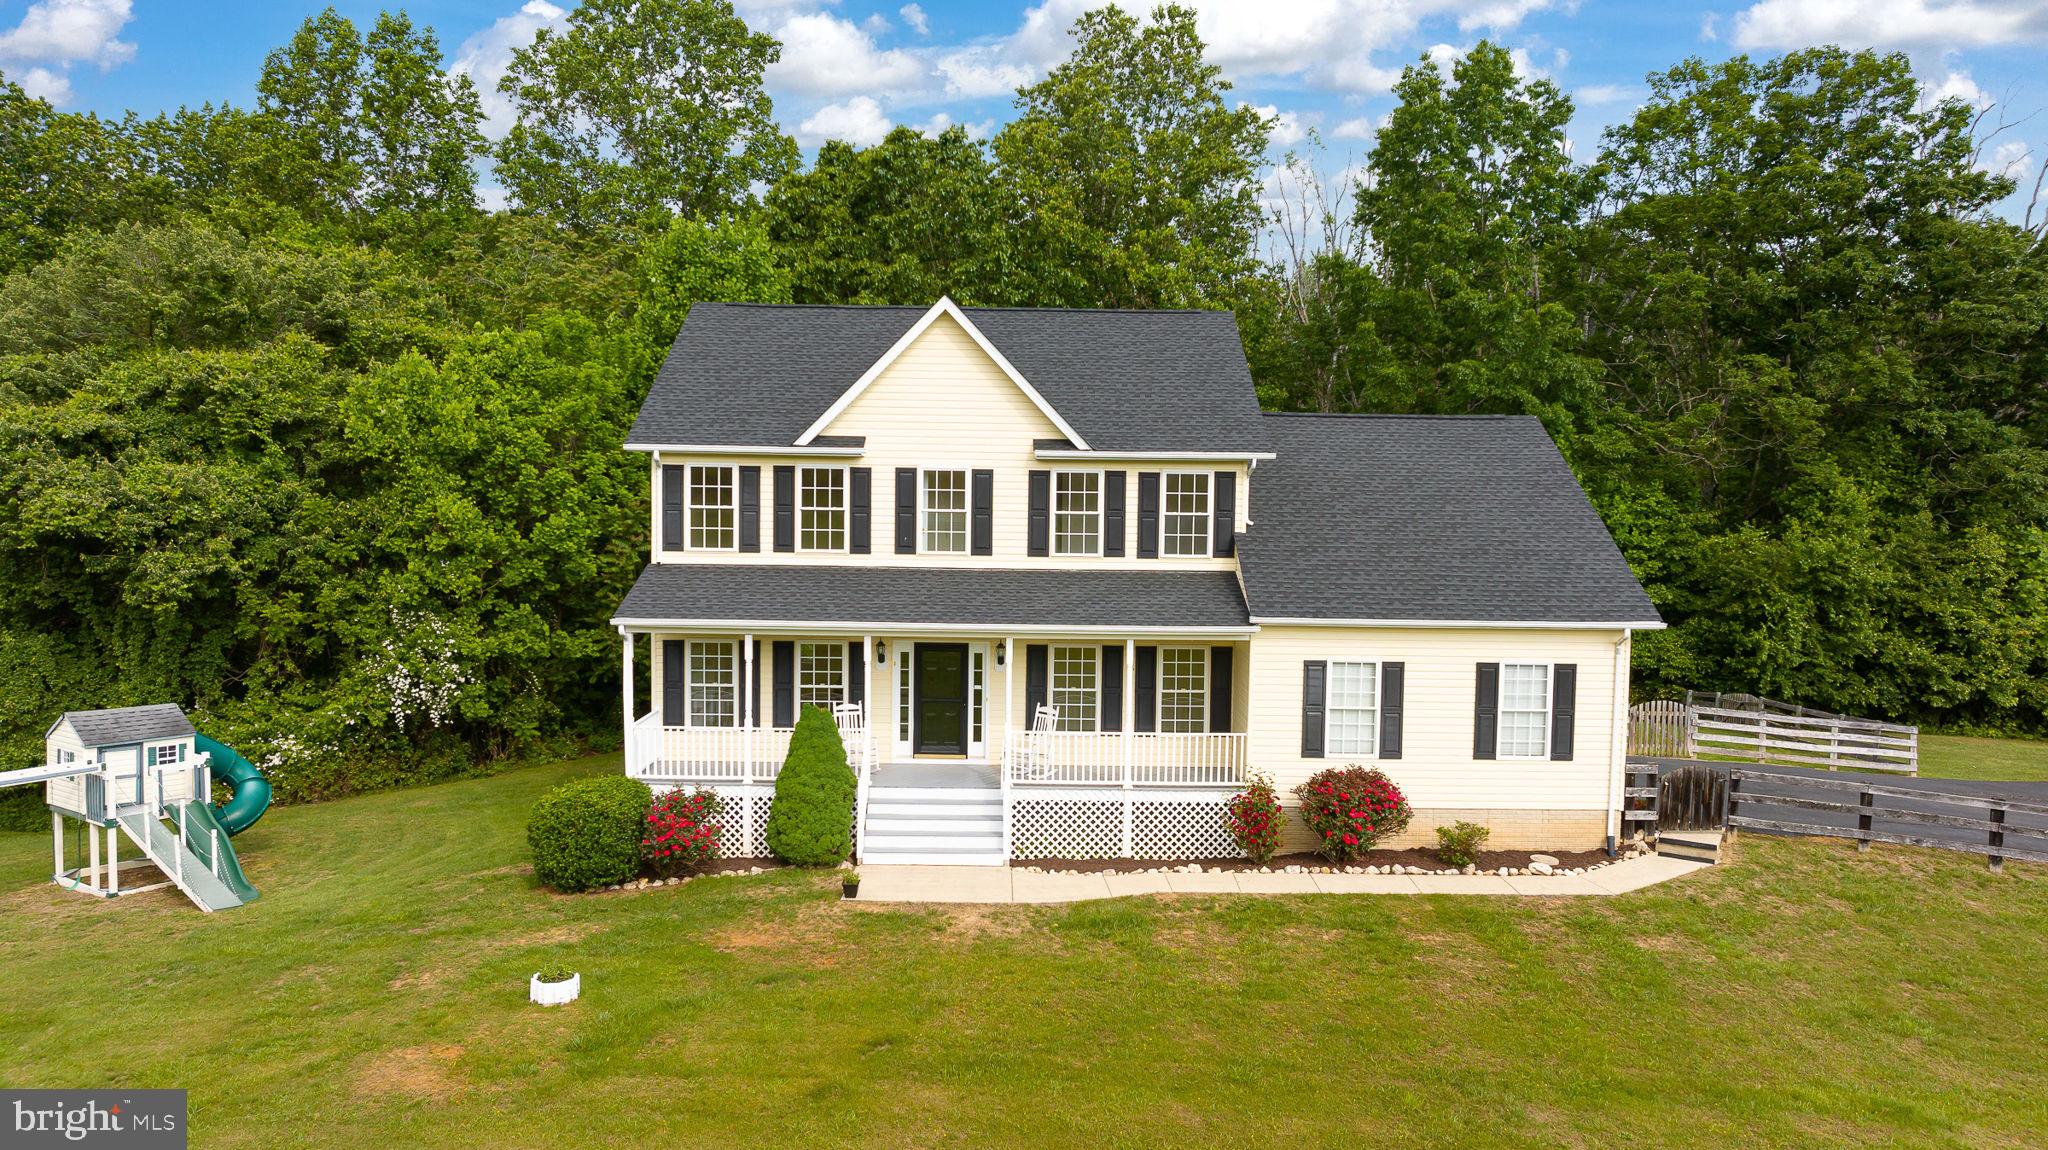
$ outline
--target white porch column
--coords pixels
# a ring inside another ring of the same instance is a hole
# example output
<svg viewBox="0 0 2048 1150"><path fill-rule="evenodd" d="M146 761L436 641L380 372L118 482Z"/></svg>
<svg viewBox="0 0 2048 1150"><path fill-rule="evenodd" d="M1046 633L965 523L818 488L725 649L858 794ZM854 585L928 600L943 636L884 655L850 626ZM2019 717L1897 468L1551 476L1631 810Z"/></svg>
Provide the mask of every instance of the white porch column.
<svg viewBox="0 0 2048 1150"><path fill-rule="evenodd" d="M740 686L741 696L740 704L743 718L743 779L751 784L756 748L755 717L753 707L755 677L753 634L747 633L742 636L742 651L743 669Z"/></svg>
<svg viewBox="0 0 2048 1150"><path fill-rule="evenodd" d="M873 719L876 709L874 695L875 684L872 670L874 663L874 638L871 634L863 636L860 674L862 678L862 749L863 775L872 771L874 750Z"/></svg>
<svg viewBox="0 0 2048 1150"><path fill-rule="evenodd" d="M1132 779L1135 715L1135 638L1127 638L1123 669L1121 730L1123 795L1122 814L1122 856L1128 858L1134 855L1133 783Z"/></svg>
<svg viewBox="0 0 2048 1150"><path fill-rule="evenodd" d="M97 828L88 823L86 837L88 841L88 887L97 893L102 890L100 837Z"/></svg>
<svg viewBox="0 0 2048 1150"><path fill-rule="evenodd" d="M118 853L119 830L117 826L109 826L107 830L108 894L119 895Z"/></svg>
<svg viewBox="0 0 2048 1150"><path fill-rule="evenodd" d="M636 774L640 769L634 709L635 684L634 673L635 638L631 631L621 627L622 641L622 714L624 725L625 766L628 777Z"/></svg>
<svg viewBox="0 0 2048 1150"><path fill-rule="evenodd" d="M1007 778L1010 741L1015 732L1014 723L1015 691L1013 678L1016 672L1016 664L1013 639L1006 636L1002 641L1004 657L1004 737L1002 743L1003 748L1001 768Z"/></svg>

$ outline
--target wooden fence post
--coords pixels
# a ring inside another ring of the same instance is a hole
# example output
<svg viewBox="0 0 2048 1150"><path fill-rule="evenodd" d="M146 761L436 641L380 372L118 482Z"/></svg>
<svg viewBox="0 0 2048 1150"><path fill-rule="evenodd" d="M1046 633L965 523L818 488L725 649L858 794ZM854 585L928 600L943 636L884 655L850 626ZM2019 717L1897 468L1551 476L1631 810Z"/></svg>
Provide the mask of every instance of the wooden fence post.
<svg viewBox="0 0 2048 1150"><path fill-rule="evenodd" d="M1732 822L1737 813L1740 799L1740 788L1741 778L1739 772L1731 767L1729 774L1724 821L1724 841L1732 841L1737 837L1738 829Z"/></svg>
<svg viewBox="0 0 2048 1150"><path fill-rule="evenodd" d="M2004 844L2004 833L2002 827L2006 819L2006 808L2002 805L1992 807L1989 813L1989 819L1992 825L1988 838L1988 845L1994 848L2001 848ZM1992 873L2002 873L2004 859L2001 854L1993 853L1989 856L1989 868Z"/></svg>
<svg viewBox="0 0 2048 1150"><path fill-rule="evenodd" d="M1872 815L1867 812L1858 815L1858 828L1859 834L1857 845L1859 853L1868 852L1870 845L1869 834L1872 828ZM1867 809L1874 805L1874 795L1867 789L1859 794L1859 805Z"/></svg>

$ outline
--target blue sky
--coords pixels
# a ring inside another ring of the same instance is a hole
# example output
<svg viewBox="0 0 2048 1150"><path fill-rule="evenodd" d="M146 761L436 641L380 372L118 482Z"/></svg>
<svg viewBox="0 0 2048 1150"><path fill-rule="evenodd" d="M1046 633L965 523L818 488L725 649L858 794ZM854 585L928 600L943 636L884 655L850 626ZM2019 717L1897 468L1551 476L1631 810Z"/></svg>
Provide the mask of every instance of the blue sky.
<svg viewBox="0 0 2048 1150"><path fill-rule="evenodd" d="M1388 90L1403 65L1424 54L1491 38L1515 50L1526 68L1574 92L1580 111L1571 133L1576 154L1591 158L1603 126L1626 117L1643 95L1643 76L1693 54L1716 60L1742 51L1761 56L1828 41L1909 52L1930 90L1996 106L1988 119L2021 121L1986 144L1985 165L2033 171L2048 150L2048 0L1754 0L1723 5L1575 0L1194 0L1205 37L1243 100L1281 116L1276 153L1314 127L1337 167L1368 150L1373 126L1392 106ZM897 123L930 128L958 122L985 134L1007 118L1010 93L1066 54L1065 28L1095 0L977 3L956 0L741 0L742 15L785 42L784 60L769 75L780 119L809 148L828 136L870 143ZM264 55L321 6L315 1L186 3L167 0L0 0L0 72L62 106L114 114L130 108L147 113L211 101L250 104ZM513 47L564 15L572 0L418 0L401 6L438 32L451 65L471 72L485 91L497 132L509 117L491 89ZM364 26L387 4L347 0L334 6Z"/></svg>

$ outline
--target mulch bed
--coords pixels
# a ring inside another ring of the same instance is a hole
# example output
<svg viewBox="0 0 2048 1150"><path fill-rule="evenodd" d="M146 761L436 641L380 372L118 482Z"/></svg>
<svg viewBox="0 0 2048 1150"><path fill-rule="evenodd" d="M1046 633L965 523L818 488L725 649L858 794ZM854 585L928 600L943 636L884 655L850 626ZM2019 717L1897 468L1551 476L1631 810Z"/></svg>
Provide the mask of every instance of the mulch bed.
<svg viewBox="0 0 2048 1150"><path fill-rule="evenodd" d="M1205 871L1258 871L1260 866L1243 859L1179 859L1169 860L1097 859L1093 860L1033 859L1012 861L1011 866L1083 873L1124 872L1179 867L1198 862ZM1548 852L1481 850L1475 857L1478 871L1527 868L1534 853L1544 853L1558 859L1558 870L1587 867L1610 861L1602 850ZM1359 867L1418 867L1430 872L1448 869L1432 849L1373 850L1348 864ZM1265 865L1268 870L1279 871L1288 866L1328 867L1329 861L1310 852L1279 855Z"/></svg>

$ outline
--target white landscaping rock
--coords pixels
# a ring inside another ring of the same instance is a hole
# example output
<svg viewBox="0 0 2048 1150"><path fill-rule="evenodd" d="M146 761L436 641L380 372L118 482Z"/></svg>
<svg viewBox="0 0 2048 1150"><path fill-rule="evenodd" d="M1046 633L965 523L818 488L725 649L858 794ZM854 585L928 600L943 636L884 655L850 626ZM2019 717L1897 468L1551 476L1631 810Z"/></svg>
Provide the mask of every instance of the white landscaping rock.
<svg viewBox="0 0 2048 1150"><path fill-rule="evenodd" d="M1542 864L1554 868L1558 866L1560 860L1554 856L1539 853L1531 855L1531 864Z"/></svg>
<svg viewBox="0 0 2048 1150"><path fill-rule="evenodd" d="M1537 860L1532 859L1531 863L1528 869L1532 872L1539 875L1549 875L1553 873L1555 869L1552 864Z"/></svg>

